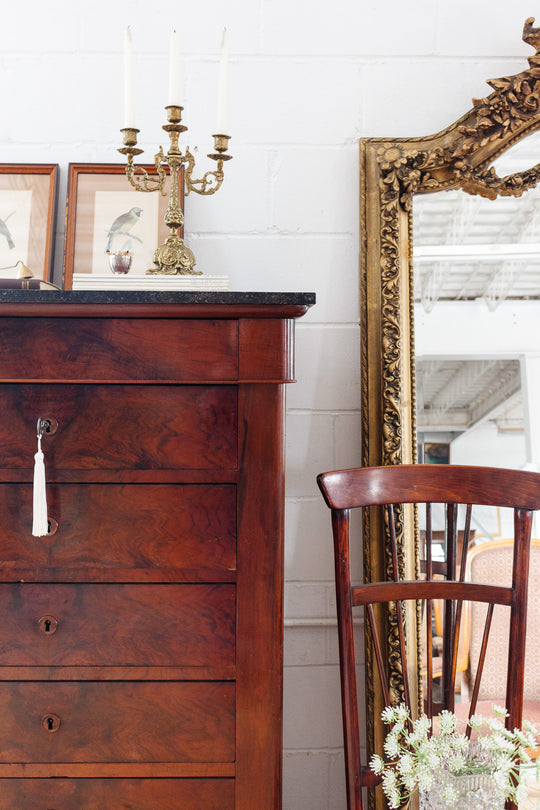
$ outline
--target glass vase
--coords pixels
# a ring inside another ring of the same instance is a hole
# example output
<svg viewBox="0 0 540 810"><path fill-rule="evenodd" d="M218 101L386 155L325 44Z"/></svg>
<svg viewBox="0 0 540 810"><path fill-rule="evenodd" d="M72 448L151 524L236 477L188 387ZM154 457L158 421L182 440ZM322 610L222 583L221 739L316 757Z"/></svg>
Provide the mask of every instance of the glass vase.
<svg viewBox="0 0 540 810"><path fill-rule="evenodd" d="M443 810L467 808L471 810L504 810L505 802L504 794L496 784L492 775L488 773L456 776L446 773L437 777L429 791L419 790L419 810Z"/></svg>

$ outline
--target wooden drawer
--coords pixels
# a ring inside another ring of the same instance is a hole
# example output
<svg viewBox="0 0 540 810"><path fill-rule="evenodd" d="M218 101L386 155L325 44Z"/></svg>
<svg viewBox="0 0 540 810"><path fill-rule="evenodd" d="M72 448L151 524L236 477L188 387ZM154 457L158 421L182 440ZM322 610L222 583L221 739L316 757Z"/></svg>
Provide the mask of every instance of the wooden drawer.
<svg viewBox="0 0 540 810"><path fill-rule="evenodd" d="M210 469L234 469L237 464L237 392L234 386L46 385L19 385L10 384L0 386L0 466L4 468L27 469L31 474L36 446L36 424L39 417L57 419L58 428L55 434L44 436L43 447L46 457L48 481L53 479L55 470Z"/></svg>
<svg viewBox="0 0 540 810"><path fill-rule="evenodd" d="M234 779L211 778L207 779L117 779L113 778L105 779L94 778L88 779L7 779L0 780L0 810L20 810L25 807L34 810L119 810L195 810L235 810Z"/></svg>
<svg viewBox="0 0 540 810"><path fill-rule="evenodd" d="M223 682L118 683L8 682L0 684L0 763L132 763L233 762L235 757L235 688L233 683ZM48 730L50 718L54 730Z"/></svg>
<svg viewBox="0 0 540 810"><path fill-rule="evenodd" d="M94 318L87 319L59 318L15 318L3 317L2 322L2 339L0 343L0 376L6 380L108 381L113 382L136 381L183 381L187 382L225 380L236 380L238 363L238 326L235 320L193 320L183 321L162 319Z"/></svg>
<svg viewBox="0 0 540 810"><path fill-rule="evenodd" d="M230 577L236 566L236 487L232 485L183 485L47 484L48 513L59 525L54 535L41 538L32 537L32 484L0 484L0 514L3 518L0 539L0 579L9 579L13 568L28 569L23 578L43 577L47 568L46 579L53 575L79 579L110 576L111 569L122 569L124 578L140 576L140 570L159 572L171 569L181 578Z"/></svg>
<svg viewBox="0 0 540 810"><path fill-rule="evenodd" d="M0 584L0 666L45 666L127 666L216 667L233 666L235 661L235 585L212 585L115 585L49 585L25 584Z"/></svg>

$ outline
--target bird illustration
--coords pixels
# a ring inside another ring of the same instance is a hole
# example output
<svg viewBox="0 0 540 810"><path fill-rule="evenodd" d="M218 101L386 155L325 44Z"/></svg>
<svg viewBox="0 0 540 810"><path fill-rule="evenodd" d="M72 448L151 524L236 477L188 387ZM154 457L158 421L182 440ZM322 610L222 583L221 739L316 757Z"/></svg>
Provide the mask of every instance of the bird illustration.
<svg viewBox="0 0 540 810"><path fill-rule="evenodd" d="M3 221L0 217L0 234L6 238L8 245L9 249L13 249L15 246L11 233L6 223L7 219L12 216L16 212L11 212Z"/></svg>
<svg viewBox="0 0 540 810"><path fill-rule="evenodd" d="M113 239L117 236L125 235L129 236L129 240L135 239L142 243L142 239L131 233L131 230L139 220L142 213L142 209L138 207L133 207L127 212L122 214L115 219L110 228L108 234L108 239L106 251L110 251Z"/></svg>

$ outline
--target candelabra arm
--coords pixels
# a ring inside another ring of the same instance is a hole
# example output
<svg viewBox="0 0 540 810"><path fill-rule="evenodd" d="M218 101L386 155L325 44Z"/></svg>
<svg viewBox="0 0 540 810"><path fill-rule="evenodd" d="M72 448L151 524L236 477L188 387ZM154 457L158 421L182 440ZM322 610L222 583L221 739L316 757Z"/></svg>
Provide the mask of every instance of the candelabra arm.
<svg viewBox="0 0 540 810"><path fill-rule="evenodd" d="M166 196L165 185L166 171L157 160L159 152L154 161L158 175L157 177L151 176L144 168L134 165L132 160L128 154L126 170L126 175L130 183L137 191L148 192L159 191L164 196Z"/></svg>
<svg viewBox="0 0 540 810"><path fill-rule="evenodd" d="M191 170L185 173L186 197L192 191L202 195L210 195L215 193L221 186L224 178L224 174L222 170L222 162L220 161L215 171L209 171L205 173L201 179L195 180L191 180Z"/></svg>
<svg viewBox="0 0 540 810"><path fill-rule="evenodd" d="M192 179L192 171L194 167L194 159L188 149L186 149L186 158L189 154L189 162L188 169L185 174L186 197L192 191L202 195L209 195L213 194L221 187L224 178L223 165L224 161L232 159L231 155L226 154L228 147L228 143L230 136L219 134L213 134L215 152L208 155L208 157L217 162L216 170L206 172L201 179L195 180Z"/></svg>

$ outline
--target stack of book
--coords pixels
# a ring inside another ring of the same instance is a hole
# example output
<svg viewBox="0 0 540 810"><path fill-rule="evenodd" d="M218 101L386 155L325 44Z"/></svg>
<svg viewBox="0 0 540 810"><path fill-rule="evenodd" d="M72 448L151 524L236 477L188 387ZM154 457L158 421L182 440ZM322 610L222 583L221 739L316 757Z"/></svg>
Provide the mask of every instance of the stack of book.
<svg viewBox="0 0 540 810"><path fill-rule="evenodd" d="M73 274L72 290L121 290L125 291L132 290L157 291L217 290L229 290L229 276L189 275L121 275Z"/></svg>

